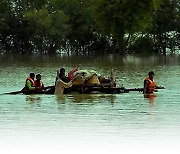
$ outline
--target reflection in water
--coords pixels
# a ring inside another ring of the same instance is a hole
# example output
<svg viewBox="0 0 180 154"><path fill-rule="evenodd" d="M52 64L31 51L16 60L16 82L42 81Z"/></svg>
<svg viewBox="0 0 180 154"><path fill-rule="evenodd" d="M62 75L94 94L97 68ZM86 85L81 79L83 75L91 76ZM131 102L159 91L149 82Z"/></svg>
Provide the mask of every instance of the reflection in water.
<svg viewBox="0 0 180 154"><path fill-rule="evenodd" d="M80 103L85 102L88 103L86 102L90 103L94 103L98 102L98 101L102 96L103 95L91 94L79 94L75 95L71 95L71 97L68 97L75 103Z"/></svg>
<svg viewBox="0 0 180 154"><path fill-rule="evenodd" d="M29 95L26 97L26 101L29 105L30 103L30 108L33 108L35 104L39 107L41 107L41 104L42 98L38 96L33 95Z"/></svg>
<svg viewBox="0 0 180 154"><path fill-rule="evenodd" d="M115 99L115 95L109 94L111 95L105 94L78 94L74 95L70 95L69 98L70 99L74 102L77 103L85 103L83 102L90 103L94 103L92 104L102 102L106 100L107 101L111 102L113 104Z"/></svg>
<svg viewBox="0 0 180 154"><path fill-rule="evenodd" d="M105 105L105 103L111 103L109 104L113 106L115 101L116 96L111 94L112 95L106 94L71 94L72 95L68 94L69 95L55 96L57 104L57 109L58 109L60 113L67 111L71 112L75 110L79 110L78 113L81 112L84 114L83 111L86 107L89 107L95 105L101 104ZM75 107L75 109L72 109L72 107Z"/></svg>
<svg viewBox="0 0 180 154"><path fill-rule="evenodd" d="M100 56L94 55L82 56L70 55L72 56L62 55L34 55L30 55L29 54L28 59L23 55L6 54L4 55L0 55L0 64L2 65L7 64L4 66L12 66L12 64L20 64L23 66L28 66L28 68L30 63L32 65L30 66L41 67L47 67L46 62L49 66L50 64L52 65L69 66L69 60L73 64L73 68L75 66L84 67L84 65L88 66L88 68L93 66L91 65L94 64L98 66L99 67L107 67L111 65L116 66L121 65L149 65L156 64L154 65L175 64L179 64L180 62L180 56L179 54L175 54L166 56L160 55L145 55L141 54L133 55L123 55L125 56L115 54L103 55L98 55ZM38 62L41 61L41 63Z"/></svg>
<svg viewBox="0 0 180 154"><path fill-rule="evenodd" d="M77 103L80 104L80 103L84 104L89 103L95 104L93 103L98 103L103 101L107 101L112 103L113 104L115 100L116 96L117 95L109 94L74 94L70 95L66 95L56 96L56 100L58 104L64 104L67 102L65 101Z"/></svg>
<svg viewBox="0 0 180 154"><path fill-rule="evenodd" d="M156 95L153 93L151 94L144 94L144 98L148 99L150 104L151 104L153 107L155 103L155 99Z"/></svg>
<svg viewBox="0 0 180 154"><path fill-rule="evenodd" d="M58 95L60 96L55 96L56 98L56 100L58 104L65 104L66 96L64 95Z"/></svg>

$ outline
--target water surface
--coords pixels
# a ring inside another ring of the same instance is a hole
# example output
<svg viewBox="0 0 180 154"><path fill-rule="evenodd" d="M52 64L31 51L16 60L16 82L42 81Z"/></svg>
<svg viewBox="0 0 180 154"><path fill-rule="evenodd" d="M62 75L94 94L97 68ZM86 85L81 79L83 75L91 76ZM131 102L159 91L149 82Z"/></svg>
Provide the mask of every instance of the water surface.
<svg viewBox="0 0 180 154"><path fill-rule="evenodd" d="M35 143L50 143L65 144L86 143L115 144L132 142L137 144L146 143L170 143L174 144L180 142L180 97L179 93L180 73L180 59L179 55L156 56L136 56L128 55L123 57L118 55L86 57L45 56L36 56L0 55L0 93L22 90L21 89L29 72L42 73L42 80L46 86L53 85L55 78L57 69L64 67L68 71L78 66L81 69L95 69L99 74L103 74L108 77L112 67L116 75L117 84L122 85L127 88L138 88L142 87L144 78L151 69L155 72L155 80L157 84L165 87L167 89L157 91L155 99L144 98L141 92L133 92L122 94L99 94L81 95L77 94L71 95L65 95L59 98L53 95L0 95L0 142L9 144L20 143L24 144Z"/></svg>

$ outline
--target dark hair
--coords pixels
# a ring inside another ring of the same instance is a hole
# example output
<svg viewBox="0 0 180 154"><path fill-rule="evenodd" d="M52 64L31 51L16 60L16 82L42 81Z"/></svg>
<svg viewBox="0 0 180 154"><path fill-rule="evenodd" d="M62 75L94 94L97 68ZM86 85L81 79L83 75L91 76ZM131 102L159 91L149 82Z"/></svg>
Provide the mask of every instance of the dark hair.
<svg viewBox="0 0 180 154"><path fill-rule="evenodd" d="M35 77L35 74L34 73L30 73L29 77L30 76L31 77Z"/></svg>
<svg viewBox="0 0 180 154"><path fill-rule="evenodd" d="M36 78L38 77L42 77L41 76L40 74L36 74Z"/></svg>
<svg viewBox="0 0 180 154"><path fill-rule="evenodd" d="M150 75L154 75L154 73L155 72L151 71L147 74L150 76Z"/></svg>
<svg viewBox="0 0 180 154"><path fill-rule="evenodd" d="M63 73L65 73L65 69L63 68L60 69L60 74Z"/></svg>

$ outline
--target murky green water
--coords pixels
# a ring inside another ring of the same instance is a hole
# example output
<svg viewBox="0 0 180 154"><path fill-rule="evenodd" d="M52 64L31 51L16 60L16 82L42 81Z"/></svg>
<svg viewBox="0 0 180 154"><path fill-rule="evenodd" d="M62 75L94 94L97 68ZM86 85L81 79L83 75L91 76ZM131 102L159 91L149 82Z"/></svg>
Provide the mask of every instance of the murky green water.
<svg viewBox="0 0 180 154"><path fill-rule="evenodd" d="M150 142L156 143L167 142L180 142L180 93L179 89L180 77L180 55L156 56L128 56L124 57L118 56L112 56L79 57L43 56L10 56L0 55L0 93L15 91L19 90L23 87L26 78L30 72L41 73L45 86L53 85L56 74L56 70L62 67L66 68L67 72L77 66L82 69L94 69L99 73L109 77L111 68L114 68L118 85L122 85L127 88L137 88L142 87L143 81L147 74L152 69L155 73L155 80L157 84L167 88L156 93L156 97L152 100L148 98L144 98L141 92L132 92L123 94L109 95L98 94L84 95L65 95L59 99L53 95L33 95L29 96L25 95L0 95L0 143L18 143L63 143L67 144L82 143L92 143L115 144L125 142L147 143Z"/></svg>

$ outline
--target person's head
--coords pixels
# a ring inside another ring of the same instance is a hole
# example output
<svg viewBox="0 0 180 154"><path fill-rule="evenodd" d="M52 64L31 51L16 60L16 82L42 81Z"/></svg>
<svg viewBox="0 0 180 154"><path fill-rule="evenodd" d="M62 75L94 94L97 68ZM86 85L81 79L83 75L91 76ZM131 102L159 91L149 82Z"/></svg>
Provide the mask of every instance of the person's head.
<svg viewBox="0 0 180 154"><path fill-rule="evenodd" d="M65 69L63 68L61 68L59 73L59 77L60 79L64 78L65 74Z"/></svg>
<svg viewBox="0 0 180 154"><path fill-rule="evenodd" d="M151 70L148 74L149 78L152 79L153 79L154 75L154 72L152 71Z"/></svg>
<svg viewBox="0 0 180 154"><path fill-rule="evenodd" d="M39 74L37 74L36 77L37 80L41 80L41 75Z"/></svg>
<svg viewBox="0 0 180 154"><path fill-rule="evenodd" d="M63 68L60 69L60 74L64 74L65 76L65 69Z"/></svg>
<svg viewBox="0 0 180 154"><path fill-rule="evenodd" d="M30 73L29 76L30 78L34 80L35 74L34 73Z"/></svg>

